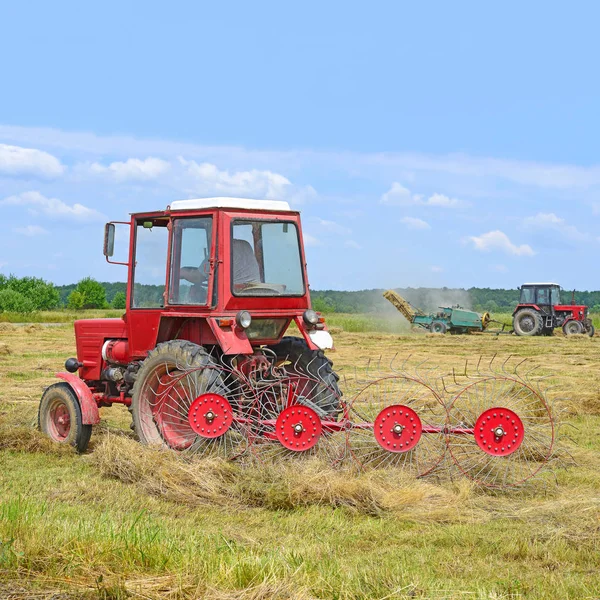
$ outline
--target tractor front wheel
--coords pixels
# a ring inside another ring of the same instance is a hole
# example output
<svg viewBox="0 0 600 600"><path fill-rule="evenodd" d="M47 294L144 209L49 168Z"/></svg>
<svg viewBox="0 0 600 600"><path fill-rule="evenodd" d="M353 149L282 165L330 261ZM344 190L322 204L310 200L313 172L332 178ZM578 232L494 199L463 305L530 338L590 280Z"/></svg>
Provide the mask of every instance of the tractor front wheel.
<svg viewBox="0 0 600 600"><path fill-rule="evenodd" d="M594 337L595 333L595 329L593 325L592 326L591 324L586 333L590 337Z"/></svg>
<svg viewBox="0 0 600 600"><path fill-rule="evenodd" d="M541 334L543 329L543 320L541 315L535 309L525 308L518 311L513 318L513 328L517 336L536 336Z"/></svg>
<svg viewBox="0 0 600 600"><path fill-rule="evenodd" d="M562 330L563 328L563 333L567 336L573 335L580 334L584 333L584 329L582 323L576 320L569 320L563 325Z"/></svg>
<svg viewBox="0 0 600 600"><path fill-rule="evenodd" d="M86 450L92 433L92 425L83 424L80 404L75 394L67 383L57 383L47 388L42 397L39 408L38 417L38 423L39 429L54 441L60 443L68 443L81 453Z"/></svg>

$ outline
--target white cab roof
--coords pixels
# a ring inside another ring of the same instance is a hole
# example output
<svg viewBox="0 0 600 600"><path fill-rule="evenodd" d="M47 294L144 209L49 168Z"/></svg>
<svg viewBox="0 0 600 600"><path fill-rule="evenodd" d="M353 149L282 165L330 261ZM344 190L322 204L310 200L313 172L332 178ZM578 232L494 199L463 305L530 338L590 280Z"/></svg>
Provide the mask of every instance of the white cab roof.
<svg viewBox="0 0 600 600"><path fill-rule="evenodd" d="M546 282L544 283L527 283L521 285L523 286L561 286L557 283L550 283Z"/></svg>
<svg viewBox="0 0 600 600"><path fill-rule="evenodd" d="M170 210L188 210L214 208L224 208L278 211L291 211L288 202L282 201L249 199L226 197L213 197L211 198L205 198L182 200L175 201L170 204Z"/></svg>

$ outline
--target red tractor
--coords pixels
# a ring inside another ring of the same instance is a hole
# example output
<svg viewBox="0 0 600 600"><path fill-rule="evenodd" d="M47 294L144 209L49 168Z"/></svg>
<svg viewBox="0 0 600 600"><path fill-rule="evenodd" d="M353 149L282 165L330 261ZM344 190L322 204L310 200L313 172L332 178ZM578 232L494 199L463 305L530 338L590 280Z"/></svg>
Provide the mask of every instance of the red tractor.
<svg viewBox="0 0 600 600"><path fill-rule="evenodd" d="M121 402L132 412L132 427L142 443L161 444L179 450L191 447L197 437L215 438L230 428L235 414L237 430L260 417L276 417L275 386L280 384L282 374L303 373L303 378L296 378L294 393L302 396L302 403L322 418L336 415L339 407L338 377L322 351L334 345L323 318L311 308L299 213L291 211L287 202L216 198L173 202L165 211L133 214L127 225L130 231L129 252L128 266L127 309L122 318L106 318L75 321L77 357L66 360L66 372L56 375L64 381L51 386L44 392L39 409L39 428L56 441L72 443L80 452L88 446L92 426L100 421L99 408ZM104 253L109 263L113 254L116 221L105 227ZM283 337L293 321L302 337ZM291 424L301 433L305 421Z"/></svg>
<svg viewBox="0 0 600 600"><path fill-rule="evenodd" d="M592 321L588 314L588 307L574 304L574 297L570 305L561 304L560 297L560 285L553 283L531 283L520 286L520 301L513 314L513 329L518 336L552 335L555 328L561 327L565 335L582 334L584 333L592 337L595 331Z"/></svg>

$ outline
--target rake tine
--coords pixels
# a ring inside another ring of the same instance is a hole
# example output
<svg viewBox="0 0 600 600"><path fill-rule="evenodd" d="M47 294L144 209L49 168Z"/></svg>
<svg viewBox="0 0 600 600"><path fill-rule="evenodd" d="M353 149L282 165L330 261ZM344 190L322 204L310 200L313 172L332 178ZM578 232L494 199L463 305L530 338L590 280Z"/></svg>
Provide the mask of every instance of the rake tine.
<svg viewBox="0 0 600 600"><path fill-rule="evenodd" d="M518 371L520 366L526 362L527 360L527 358L525 358L519 362L515 367L514 371L516 375L520 377L520 375Z"/></svg>
<svg viewBox="0 0 600 600"><path fill-rule="evenodd" d="M508 356L502 365L501 369L503 374L508 375L510 375L509 374L506 369L506 366L508 362L509 362L513 355L508 355Z"/></svg>
<svg viewBox="0 0 600 600"><path fill-rule="evenodd" d="M488 366L488 369L493 372L493 364L497 356L497 353L495 353L492 357Z"/></svg>

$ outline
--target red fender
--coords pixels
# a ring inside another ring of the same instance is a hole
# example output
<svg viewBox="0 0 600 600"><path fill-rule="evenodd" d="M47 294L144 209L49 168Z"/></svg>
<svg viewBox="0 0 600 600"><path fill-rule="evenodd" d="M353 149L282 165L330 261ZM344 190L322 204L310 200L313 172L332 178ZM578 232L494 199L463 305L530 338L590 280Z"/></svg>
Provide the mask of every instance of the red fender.
<svg viewBox="0 0 600 600"><path fill-rule="evenodd" d="M100 419L98 406L89 387L77 375L62 372L55 376L65 381L73 390L78 398L81 410L83 424L89 424L93 425L99 423Z"/></svg>

